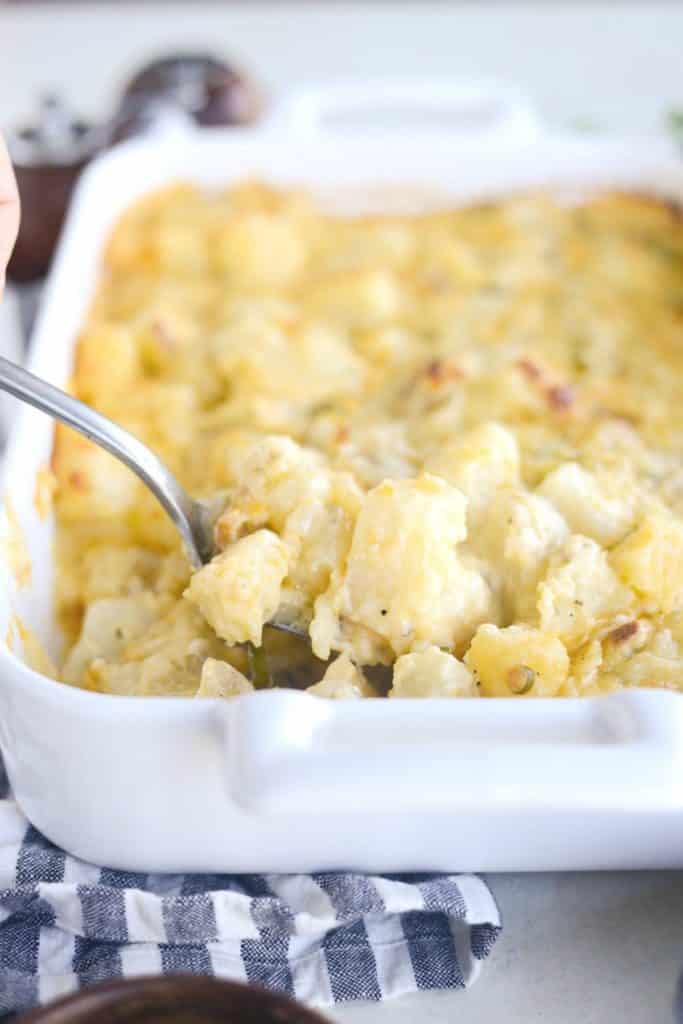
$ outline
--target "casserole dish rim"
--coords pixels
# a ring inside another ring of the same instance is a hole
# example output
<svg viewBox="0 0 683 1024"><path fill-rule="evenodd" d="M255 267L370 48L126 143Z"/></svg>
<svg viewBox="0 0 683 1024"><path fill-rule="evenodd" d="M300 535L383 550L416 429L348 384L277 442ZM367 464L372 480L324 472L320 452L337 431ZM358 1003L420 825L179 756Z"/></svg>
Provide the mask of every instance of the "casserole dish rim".
<svg viewBox="0 0 683 1024"><path fill-rule="evenodd" d="M311 763L322 764L321 756L332 748L319 745L315 733L319 722L333 730L332 719L338 719L343 729L354 727L362 717L378 726L383 715L395 724L402 715L407 727L415 716L423 722L433 706L432 718L444 720L452 728L458 717L466 718L470 728L477 732L472 720L478 716L484 724L493 716L514 718L513 730L518 728L523 715L540 724L543 715L556 724L549 727L549 735L559 736L560 720L575 721L581 746L590 745L601 729L615 752L614 744L631 744L635 737L651 754L657 744L664 759L657 769L658 785L669 783L668 796L672 807L683 807L683 797L672 786L671 767L683 750L683 705L674 712L678 696L657 691L618 694L597 698L531 698L519 703L507 698L486 698L471 702L473 708L465 712L461 702L436 698L426 698L402 702L366 701L360 701L355 709L342 709L308 695L279 692L246 695L233 702L235 714L221 707L221 700L197 701L193 698L166 696L150 699L94 693L74 688L36 672L3 644L0 661L12 682L0 699L5 706L18 700L17 689L25 686L27 695L43 698L45 704L53 707L63 703L71 709L82 708L100 719L112 711L113 725L118 712L125 719L136 717L151 721L156 717L177 721L185 714L191 721L207 723L218 720L246 722L245 731L259 745L252 730L266 701L271 702L273 721L267 725L260 751L261 762L253 772L249 767L242 780L251 772L249 814L272 814L276 798L291 809L293 798L273 788L263 774L274 749L282 741L282 730L293 706L303 719L299 747L302 755L311 754ZM73 202L65 231L59 245L40 317L34 335L34 344L29 365L32 370L62 384L67 373L74 341L65 341L68 331L74 331L90 299L89 293L61 326L62 348L54 355L53 326L60 291L73 277L73 251L83 235L83 211L104 181L112 181L127 165L136 166L150 155L149 141L128 142L97 161L84 175ZM541 161L543 154L560 154L567 163L573 157L585 168L608 152L618 161L629 152L642 152L642 140L599 141L558 136L547 136L532 145L488 140L473 143L458 140L441 147L441 163L457 160L473 165L492 156L497 149L500 162L508 155L519 167L528 166L531 151ZM246 132L203 130L190 140L155 143L155 155L160 168L182 149L196 152L203 148L206 155L222 151L226 160L245 146L252 156L260 149L262 161L282 144L274 138ZM678 181L679 198L683 198L683 168L670 159L671 151L668 146L656 146L648 139L648 154L641 164L650 168L653 181L658 178L656 167L666 165L660 190L644 187L641 191L671 195L664 179ZM22 410L14 429L8 452L7 465L10 494L13 475L21 468L32 425L39 414L31 410ZM307 166L305 155L318 151L323 161L333 162L340 149L357 146L359 152L369 152L373 147L370 142L336 141L327 143L309 142L297 144L296 148L303 165ZM35 806L35 794L22 802L21 761L16 754L8 758L8 772L23 806ZM528 761L528 757L537 757L542 738L542 729L516 746L514 756ZM4 750L16 747L17 735L4 723L0 723L0 741ZM543 858L528 857L528 866L543 867ZM493 188L481 193L501 195L512 191ZM630 175L637 184L640 175L634 171L618 184L624 185ZM565 184L574 182L570 169L562 177ZM411 144L398 139L394 144L397 149L406 148ZM284 183L274 174L275 183L291 184L291 178L286 173ZM389 750L387 761L395 764L396 751ZM597 710L597 702L611 706L614 710ZM300 779L292 783L291 793L299 792ZM593 182L592 188L610 183L607 176L603 182ZM508 864L507 870L520 866L519 859ZM90 251L93 255L100 245L93 240ZM6 621L12 612L8 604L4 611ZM382 154L376 152L374 158L387 155L384 141ZM511 711L512 704L520 706L520 711ZM110 212L110 225L115 219L115 212ZM669 729L662 719L669 716ZM620 760L620 771L628 762ZM246 177L240 171L234 179ZM224 173L213 180L225 180ZM542 183L551 184L541 174ZM303 701L310 710L305 715ZM683 863L683 839L680 856ZM146 185L139 193L150 190ZM286 744L280 750L290 751ZM72 691L66 698L65 689ZM377 866L374 861L365 866Z"/></svg>

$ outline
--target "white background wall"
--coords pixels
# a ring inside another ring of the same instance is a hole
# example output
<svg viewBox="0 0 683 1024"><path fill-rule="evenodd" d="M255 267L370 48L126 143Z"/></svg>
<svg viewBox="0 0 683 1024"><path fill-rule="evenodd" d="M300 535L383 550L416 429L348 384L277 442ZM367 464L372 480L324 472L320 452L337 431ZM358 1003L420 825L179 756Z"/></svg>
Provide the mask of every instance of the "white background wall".
<svg viewBox="0 0 683 1024"><path fill-rule="evenodd" d="M349 75L410 74L494 75L517 82L535 96L548 120L559 125L586 117L621 131L650 132L660 129L666 109L683 105L683 2L468 3L213 3L23 4L0 6L0 126L26 113L40 88L57 88L85 112L103 113L120 83L137 64L152 55L180 47L213 49L239 60L274 92L291 85Z"/></svg>

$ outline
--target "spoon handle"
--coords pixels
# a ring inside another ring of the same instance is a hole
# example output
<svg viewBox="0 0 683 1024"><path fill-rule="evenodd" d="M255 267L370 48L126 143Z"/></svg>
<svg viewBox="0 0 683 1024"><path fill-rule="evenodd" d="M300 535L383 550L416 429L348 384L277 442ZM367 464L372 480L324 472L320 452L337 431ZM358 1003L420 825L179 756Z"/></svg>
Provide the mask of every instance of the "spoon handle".
<svg viewBox="0 0 683 1024"><path fill-rule="evenodd" d="M200 504L192 499L157 456L139 440L121 427L90 407L3 357L0 357L0 388L71 427L112 454L132 470L152 492L173 521L181 535L193 568L199 568L210 556L204 534Z"/></svg>

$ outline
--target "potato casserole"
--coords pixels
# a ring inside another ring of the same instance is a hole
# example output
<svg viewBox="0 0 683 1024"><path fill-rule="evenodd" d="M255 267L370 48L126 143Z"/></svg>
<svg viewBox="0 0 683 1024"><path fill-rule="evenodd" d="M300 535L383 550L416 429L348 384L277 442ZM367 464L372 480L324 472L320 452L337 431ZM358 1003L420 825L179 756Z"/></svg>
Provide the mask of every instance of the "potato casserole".
<svg viewBox="0 0 683 1024"><path fill-rule="evenodd" d="M254 649L262 648L274 681L328 697L577 696L636 686L683 687L683 220L674 206L646 196L605 192L572 204L542 192L422 215L344 218L325 211L309 195L250 182L220 193L180 184L147 196L124 214L108 243L102 280L78 345L72 391L150 444L191 492L214 503L217 555L193 574L172 525L145 486L115 459L66 428L58 428L53 463L57 484L58 608L69 646L60 677L76 686L111 694L226 696L245 693L264 681ZM308 628L310 646L263 628L272 619Z"/></svg>

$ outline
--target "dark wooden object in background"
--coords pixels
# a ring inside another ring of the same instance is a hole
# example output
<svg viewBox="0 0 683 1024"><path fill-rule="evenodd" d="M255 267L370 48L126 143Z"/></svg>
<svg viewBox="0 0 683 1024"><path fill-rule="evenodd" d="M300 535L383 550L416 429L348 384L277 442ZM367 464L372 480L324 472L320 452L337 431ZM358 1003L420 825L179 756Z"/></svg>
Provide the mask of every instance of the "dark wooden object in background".
<svg viewBox="0 0 683 1024"><path fill-rule="evenodd" d="M8 279L18 283L34 281L46 275L62 225L73 187L82 169L101 150L159 125L165 116L174 122L212 126L248 125L258 118L263 105L261 94L249 76L209 54L181 52L152 62L140 69L126 85L114 115L102 119L101 123L89 124L71 115L54 96L44 97L36 121L8 134L9 151L14 165L21 199L22 215L19 235L8 269Z"/></svg>
<svg viewBox="0 0 683 1024"><path fill-rule="evenodd" d="M57 241L73 186L82 169L103 145L103 133L98 127L70 115L55 96L47 96L42 99L36 120L9 133L7 140L16 175L21 203L21 226L8 269L8 279L21 283L37 280L45 274Z"/></svg>

